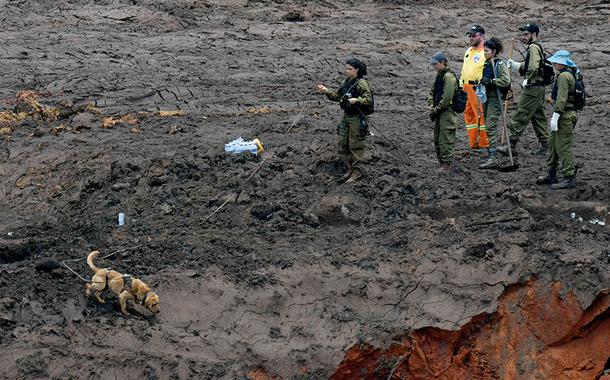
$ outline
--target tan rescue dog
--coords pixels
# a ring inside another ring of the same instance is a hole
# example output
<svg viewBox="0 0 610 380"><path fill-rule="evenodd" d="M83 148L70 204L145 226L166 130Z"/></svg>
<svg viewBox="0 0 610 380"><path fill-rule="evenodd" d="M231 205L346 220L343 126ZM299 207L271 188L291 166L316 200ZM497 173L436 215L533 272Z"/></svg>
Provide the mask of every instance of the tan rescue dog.
<svg viewBox="0 0 610 380"><path fill-rule="evenodd" d="M157 294L150 290L149 286L142 281L129 275L124 275L116 271L109 269L101 269L94 266L93 259L101 252L97 251L92 251L87 258L87 262L90 267L95 273L92 278L92 283L86 285L86 294L89 298L93 293L100 303L106 303L101 297L102 292L107 288L111 290L118 296L121 310L123 314L128 315L126 306L127 300L138 302L150 311L155 314L160 311L159 304L159 298Z"/></svg>

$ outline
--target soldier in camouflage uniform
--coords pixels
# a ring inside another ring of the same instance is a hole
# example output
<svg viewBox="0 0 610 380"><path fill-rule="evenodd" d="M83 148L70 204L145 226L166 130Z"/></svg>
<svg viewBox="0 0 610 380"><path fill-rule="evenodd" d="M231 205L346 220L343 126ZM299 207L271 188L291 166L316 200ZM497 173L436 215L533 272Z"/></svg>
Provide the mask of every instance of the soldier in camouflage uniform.
<svg viewBox="0 0 610 380"><path fill-rule="evenodd" d="M573 133L578 114L575 108L576 72L577 68L575 64L570 58L570 53L564 50L559 50L549 60L553 65L557 73L553 87L551 97L553 101L553 114L550 124L550 131L549 151L547 160L548 174L537 178L537 184L551 184L551 189L567 189L575 187L575 180L576 168L573 151ZM559 182L556 175L559 163L561 163L561 170L563 177Z"/></svg>
<svg viewBox="0 0 610 380"><path fill-rule="evenodd" d="M365 161L364 155L365 151L365 140L368 132L366 107L371 107L373 101L369 83L364 77L367 73L366 64L355 58L351 58L346 61L345 71L347 76L338 90L330 90L321 83L317 87L318 91L322 92L331 100L339 103L344 112L343 118L338 127L339 140L338 145L339 153L345 157L348 165L348 172L343 178L347 184L359 180L362 176L362 166Z"/></svg>
<svg viewBox="0 0 610 380"><path fill-rule="evenodd" d="M457 122L456 113L452 110L451 106L454 95L458 87L457 75L447 66L447 57L441 52L435 54L431 57L430 64L437 73L435 81L428 97L428 102L430 106L430 118L434 123L434 144L438 160L441 165L440 169L444 171L449 170L453 160L453 153L456 136Z"/></svg>
<svg viewBox="0 0 610 380"><path fill-rule="evenodd" d="M533 23L529 23L518 29L523 32L521 41L528 45L525 60L524 62L518 62L508 59L508 63L511 68L518 71L525 78L522 85L523 90L519 99L516 112L513 114L511 123L509 127L510 136L509 143L511 144L513 157L517 155L516 145L519 139L524 132L530 120L534 128L535 133L540 144L539 154L547 153L549 134L547 127L547 119L545 111L545 88L540 70L540 65L544 57L543 49L538 41L539 27ZM508 147L502 146L497 150L504 154L508 154Z"/></svg>

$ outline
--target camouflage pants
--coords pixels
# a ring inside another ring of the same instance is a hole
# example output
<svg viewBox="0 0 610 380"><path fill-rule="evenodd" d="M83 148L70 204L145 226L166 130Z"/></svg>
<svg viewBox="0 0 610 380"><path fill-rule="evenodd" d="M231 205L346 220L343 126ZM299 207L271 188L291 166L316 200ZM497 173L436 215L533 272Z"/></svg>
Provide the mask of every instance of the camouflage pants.
<svg viewBox="0 0 610 380"><path fill-rule="evenodd" d="M453 160L454 145L456 140L457 118L455 112L450 110L446 110L439 115L435 122L434 131L434 144L436 153L439 163L444 164L451 164Z"/></svg>
<svg viewBox="0 0 610 380"><path fill-rule="evenodd" d="M554 132L551 132L549 142L549 151L547 161L548 168L556 169L561 162L561 174L564 176L575 176L575 161L573 151L573 135L574 127L577 121L577 113L574 111L565 111L561 116L558 122L558 131Z"/></svg>
<svg viewBox="0 0 610 380"><path fill-rule="evenodd" d="M547 125L547 119L545 111L545 88L541 86L524 87L518 102L517 109L512 117L512 121L509 128L510 134L510 140L514 141L518 141L521 136L524 132L530 120L534 128L535 133L540 144L547 144L549 137L549 133Z"/></svg>
<svg viewBox="0 0 610 380"><path fill-rule="evenodd" d="M362 133L360 117L358 116L349 116L345 115L338 128L339 139L338 144L338 152L345 157L346 161L355 169L360 169L364 163L365 143L366 136Z"/></svg>
<svg viewBox="0 0 610 380"><path fill-rule="evenodd" d="M483 104L484 111L484 115L486 122L487 133L489 140L489 144L490 154L495 154L497 141L498 122L501 118L502 112L502 101L496 96L488 94L487 98L487 102Z"/></svg>

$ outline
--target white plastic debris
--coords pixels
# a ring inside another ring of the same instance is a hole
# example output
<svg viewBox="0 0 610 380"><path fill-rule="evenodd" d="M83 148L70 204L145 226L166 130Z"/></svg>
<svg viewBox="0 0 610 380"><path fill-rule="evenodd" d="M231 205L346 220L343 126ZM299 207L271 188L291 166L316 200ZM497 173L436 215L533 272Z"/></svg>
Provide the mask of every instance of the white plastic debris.
<svg viewBox="0 0 610 380"><path fill-rule="evenodd" d="M263 146L259 139L255 139L251 141L244 141L242 137L240 137L232 141L225 145L225 151L234 154L236 154L248 152L254 155L257 155L263 152Z"/></svg>

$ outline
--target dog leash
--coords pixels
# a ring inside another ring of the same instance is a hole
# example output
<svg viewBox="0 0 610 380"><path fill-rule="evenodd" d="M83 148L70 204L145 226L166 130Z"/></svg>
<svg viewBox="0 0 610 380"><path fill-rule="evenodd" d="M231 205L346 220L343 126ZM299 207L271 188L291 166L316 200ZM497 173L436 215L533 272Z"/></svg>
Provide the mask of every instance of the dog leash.
<svg viewBox="0 0 610 380"><path fill-rule="evenodd" d="M79 258L77 259L69 259L60 261L62 265L63 265L83 281L87 283L104 283L102 282L94 282L90 280L85 279L65 263L68 262L74 262L84 260L86 260L86 258ZM142 244L141 244L134 246L125 248L118 250L100 258L100 259L104 259L112 256L120 252L122 252L138 248L142 246Z"/></svg>

